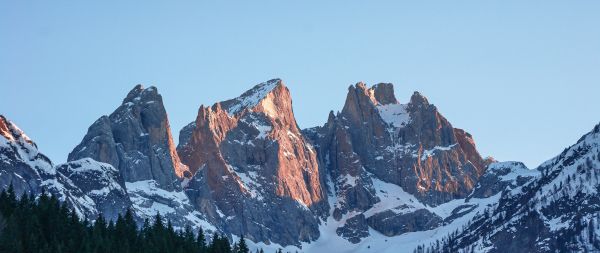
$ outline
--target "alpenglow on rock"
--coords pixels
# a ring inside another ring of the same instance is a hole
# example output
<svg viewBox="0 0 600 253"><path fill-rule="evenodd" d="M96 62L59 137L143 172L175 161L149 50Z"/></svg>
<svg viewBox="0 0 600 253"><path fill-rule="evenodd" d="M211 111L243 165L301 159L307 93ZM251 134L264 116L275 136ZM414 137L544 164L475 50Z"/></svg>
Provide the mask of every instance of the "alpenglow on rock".
<svg viewBox="0 0 600 253"><path fill-rule="evenodd" d="M155 87L144 88L140 85L136 85L129 93L120 106L110 115L101 117L89 127L88 131L82 141L68 156L68 161L89 158L112 165L117 168L126 182L133 182L145 180L155 180L159 187L169 190L180 189L180 180L187 174L187 167L181 163L175 149L166 112L160 95Z"/></svg>
<svg viewBox="0 0 600 253"><path fill-rule="evenodd" d="M305 141L296 123L292 109L292 103L289 91L278 78L257 85L237 98L215 104L210 107L201 106L196 120L181 130L178 151L183 162L195 173L187 188L188 195L199 209L210 217L213 223L220 224L227 232L238 235L242 234L255 241L272 242L288 245L313 240L319 237L318 220L327 206L322 187L316 152L312 146Z"/></svg>

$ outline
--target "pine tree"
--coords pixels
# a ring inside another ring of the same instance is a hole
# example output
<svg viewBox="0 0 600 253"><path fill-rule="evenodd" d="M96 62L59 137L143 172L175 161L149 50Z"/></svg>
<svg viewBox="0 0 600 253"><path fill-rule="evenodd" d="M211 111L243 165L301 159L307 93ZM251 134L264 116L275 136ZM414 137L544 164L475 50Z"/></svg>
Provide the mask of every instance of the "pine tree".
<svg viewBox="0 0 600 253"><path fill-rule="evenodd" d="M245 239L243 235L242 234L238 243L237 242L238 248L239 249L235 252L238 253L249 253L250 251L246 243Z"/></svg>
<svg viewBox="0 0 600 253"><path fill-rule="evenodd" d="M18 253L25 252L40 253L38 252L94 253L207 253L204 232L200 229L196 238L191 227L187 226L183 231L175 231L170 221L157 214L152 225L147 218L139 231L132 212L128 211L123 215L119 215L116 221L109 221L100 213L93 223L89 223L86 219L82 219L54 196L49 196L44 193L37 200L32 196L24 195L18 200L14 194L6 190L0 192L0 252L13 252ZM231 253L231 246L226 236L215 235L208 252L214 253ZM249 252L245 240L241 239L238 243L236 252Z"/></svg>
<svg viewBox="0 0 600 253"><path fill-rule="evenodd" d="M196 239L196 243L197 247L199 250L199 252L203 253L206 252L207 247L206 243L206 239L203 231L202 228L200 228Z"/></svg>

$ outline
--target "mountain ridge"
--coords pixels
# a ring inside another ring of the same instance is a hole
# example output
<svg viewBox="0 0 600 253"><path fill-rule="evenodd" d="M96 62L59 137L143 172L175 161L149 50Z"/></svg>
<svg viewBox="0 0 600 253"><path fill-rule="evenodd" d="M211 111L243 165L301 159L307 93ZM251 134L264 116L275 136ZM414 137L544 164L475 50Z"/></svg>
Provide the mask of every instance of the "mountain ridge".
<svg viewBox="0 0 600 253"><path fill-rule="evenodd" d="M329 113L328 120L321 126L301 130L294 116L291 93L281 79L272 79L257 85L235 98L200 107L195 120L181 129L177 148L173 141L166 110L156 87L135 86L113 113L101 117L91 125L80 144L75 147L64 164L54 165L18 127L4 117L0 116L0 187L17 184L16 191L37 194L44 190L56 195L83 216L94 220L100 213L112 220L129 208L133 210L139 223L152 218L157 212L171 220L178 229L190 224L196 229L221 233L234 240L243 234L253 247L309 252L333 251L338 252L398 252L397 245L405 245L401 252L416 250L444 251L437 246L462 252L473 250L484 252L531 250L550 252L555 249L576 251L598 249L593 242L595 237L571 234L576 242L562 247L549 236L565 235L564 229L555 229L556 224L582 232L581 223L598 222L593 215L585 215L578 221L564 218L575 197L595 204L595 172L600 163L597 139L599 125L558 156L532 170L518 162L499 162L480 156L472 134L452 125L425 96L416 91L404 105L395 97L393 83L379 83L370 87L361 82L350 86L342 111ZM567 190L550 204L529 203L528 196L537 196L548 180L553 180L564 171L582 173L586 176L567 175L577 182L573 187L584 191L582 196ZM522 241L509 241L508 237L516 234L493 222L522 229L501 216L503 212L518 214L522 222L550 228L535 230L541 238L522 237L545 246L542 251ZM538 209L514 209L525 203ZM560 222L543 217L563 217ZM565 211L547 211L559 206ZM472 231L484 236L478 241ZM591 203L586 210L595 210Z"/></svg>

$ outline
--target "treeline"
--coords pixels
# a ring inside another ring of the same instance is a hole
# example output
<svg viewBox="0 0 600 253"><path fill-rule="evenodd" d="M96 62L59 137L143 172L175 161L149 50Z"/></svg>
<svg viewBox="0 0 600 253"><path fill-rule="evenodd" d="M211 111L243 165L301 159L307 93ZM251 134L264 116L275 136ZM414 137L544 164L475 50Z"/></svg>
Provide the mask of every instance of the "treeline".
<svg viewBox="0 0 600 253"><path fill-rule="evenodd" d="M175 230L171 224L158 214L152 223L147 220L139 230L132 214L129 210L114 222L106 220L101 216L93 223L81 219L64 204L54 197L43 194L36 199L32 196L16 197L12 187L0 192L0 252L21 253L35 253L39 252L50 253L178 253L250 253L249 249L243 237L231 245L227 237L214 234L208 243L201 228L198 233L194 233L189 226L182 231ZM262 253L262 249L256 251Z"/></svg>

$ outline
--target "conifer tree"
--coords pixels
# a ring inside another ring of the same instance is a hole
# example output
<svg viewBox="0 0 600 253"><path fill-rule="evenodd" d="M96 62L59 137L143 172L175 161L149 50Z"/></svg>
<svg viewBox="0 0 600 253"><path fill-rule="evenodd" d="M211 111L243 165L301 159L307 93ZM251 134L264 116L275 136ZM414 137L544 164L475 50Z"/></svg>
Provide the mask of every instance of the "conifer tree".
<svg viewBox="0 0 600 253"><path fill-rule="evenodd" d="M237 251L234 252L238 253L249 253L250 251L245 241L245 239L243 235L241 235L239 242L237 244L238 248Z"/></svg>

